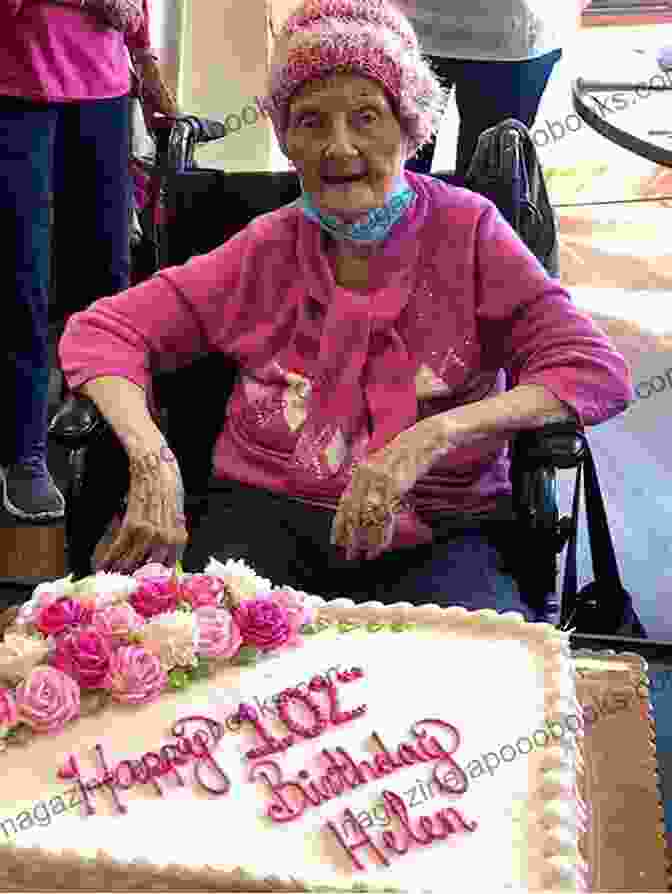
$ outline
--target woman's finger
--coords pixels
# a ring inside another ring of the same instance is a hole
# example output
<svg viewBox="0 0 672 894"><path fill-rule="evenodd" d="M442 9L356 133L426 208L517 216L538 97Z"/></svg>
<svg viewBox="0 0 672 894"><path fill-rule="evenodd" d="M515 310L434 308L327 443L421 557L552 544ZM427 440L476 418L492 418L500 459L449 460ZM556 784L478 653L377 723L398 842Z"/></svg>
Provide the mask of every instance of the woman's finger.
<svg viewBox="0 0 672 894"><path fill-rule="evenodd" d="M127 518L125 518L117 535L102 554L100 562L101 566L104 570L110 570L118 564L127 555L134 536L132 530L129 526Z"/></svg>
<svg viewBox="0 0 672 894"><path fill-rule="evenodd" d="M165 545L153 547L147 558L147 562L156 563L163 565L166 567L172 568L176 565L175 548Z"/></svg>
<svg viewBox="0 0 672 894"><path fill-rule="evenodd" d="M115 569L123 573L133 566L139 567L141 561L156 543L158 527L154 521L156 510L152 508L158 498L152 494L152 488L145 479L133 483L129 492L127 512L119 536L111 548L106 558Z"/></svg>
<svg viewBox="0 0 672 894"><path fill-rule="evenodd" d="M348 487L343 493L340 499L336 512L332 526L332 532L331 543L336 546L346 548L348 537L348 529L350 508L351 508L350 488Z"/></svg>
<svg viewBox="0 0 672 894"><path fill-rule="evenodd" d="M128 573L145 564L154 549L162 543L158 535L158 531L149 523L142 523L134 527L133 532L134 536L131 541L130 547L119 563L119 570L123 573Z"/></svg>
<svg viewBox="0 0 672 894"><path fill-rule="evenodd" d="M346 560L352 562L356 561L359 557L360 553L360 538L358 529L353 524L348 524L345 544L346 556Z"/></svg>
<svg viewBox="0 0 672 894"><path fill-rule="evenodd" d="M141 557L148 552L148 545L144 542L144 538L135 525L130 523L126 520L121 530L118 540L113 544L107 557L107 564L111 570L117 573L127 573L133 563L137 561L137 556Z"/></svg>

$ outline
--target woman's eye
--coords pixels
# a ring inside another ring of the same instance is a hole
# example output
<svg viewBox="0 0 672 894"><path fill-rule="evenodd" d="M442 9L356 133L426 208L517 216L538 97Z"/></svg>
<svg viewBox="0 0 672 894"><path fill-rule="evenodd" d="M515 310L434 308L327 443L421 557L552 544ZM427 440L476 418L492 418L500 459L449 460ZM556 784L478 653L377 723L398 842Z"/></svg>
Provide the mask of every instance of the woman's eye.
<svg viewBox="0 0 672 894"><path fill-rule="evenodd" d="M372 111L362 111L358 113L358 117L361 122L366 124L373 123L376 119L376 114Z"/></svg>

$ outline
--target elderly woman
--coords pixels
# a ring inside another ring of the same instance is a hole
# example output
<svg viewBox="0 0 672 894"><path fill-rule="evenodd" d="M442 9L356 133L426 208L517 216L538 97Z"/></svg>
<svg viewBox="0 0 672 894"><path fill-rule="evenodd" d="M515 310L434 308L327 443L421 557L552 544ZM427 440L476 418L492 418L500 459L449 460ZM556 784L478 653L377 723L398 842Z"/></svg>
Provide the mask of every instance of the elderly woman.
<svg viewBox="0 0 672 894"><path fill-rule="evenodd" d="M567 418L594 425L622 411L633 398L628 370L621 356L528 251L489 201L422 175L404 172L404 163L435 131L445 97L424 60L409 21L385 0L308 0L287 20L277 40L270 78L269 101L278 141L299 172L303 193L299 201L259 218L219 248L117 296L104 298L71 319L59 348L69 384L94 400L124 445L130 460L131 479L126 517L98 567L129 570L150 559L168 561L188 539L181 514L179 469L148 409L150 355L182 363L203 352L222 352L234 358L240 373L226 412L216 385L196 399L222 402L223 427L216 444L209 513L192 535L183 562L194 571L209 558L243 558L272 581L319 594L518 610L533 618L511 577L499 569L498 532L506 529L511 506L506 443L517 432ZM505 392L506 370L514 387Z"/></svg>

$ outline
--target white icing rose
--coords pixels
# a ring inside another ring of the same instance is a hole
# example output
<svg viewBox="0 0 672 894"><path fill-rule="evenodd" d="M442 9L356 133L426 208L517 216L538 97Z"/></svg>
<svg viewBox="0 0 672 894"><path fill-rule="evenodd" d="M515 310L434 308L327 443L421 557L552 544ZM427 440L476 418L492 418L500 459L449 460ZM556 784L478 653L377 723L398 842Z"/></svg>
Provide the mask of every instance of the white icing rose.
<svg viewBox="0 0 672 894"><path fill-rule="evenodd" d="M61 597L74 596L74 586L71 575L65 578L43 583L36 587L30 599L21 606L15 620L15 625L22 626L33 624L41 608Z"/></svg>
<svg viewBox="0 0 672 894"><path fill-rule="evenodd" d="M138 587L138 581L131 576L110 572L100 572L79 581L74 585L74 595L84 604L90 605L97 610L117 603L127 601Z"/></svg>
<svg viewBox="0 0 672 894"><path fill-rule="evenodd" d="M159 614L146 623L138 633L138 637L142 645L150 652L159 657L162 669L168 671L175 667L186 667L196 664L199 639L197 619L193 613L180 611Z"/></svg>
<svg viewBox="0 0 672 894"><path fill-rule="evenodd" d="M271 581L263 578L258 575L241 560L230 559L224 564L211 557L205 569L203 574L215 576L223 581L237 599L242 600L261 598L268 595L273 587Z"/></svg>
<svg viewBox="0 0 672 894"><path fill-rule="evenodd" d="M46 660L49 652L49 646L47 640L38 636L33 637L7 632L0 646L0 679L13 683L23 680L29 675L33 668Z"/></svg>

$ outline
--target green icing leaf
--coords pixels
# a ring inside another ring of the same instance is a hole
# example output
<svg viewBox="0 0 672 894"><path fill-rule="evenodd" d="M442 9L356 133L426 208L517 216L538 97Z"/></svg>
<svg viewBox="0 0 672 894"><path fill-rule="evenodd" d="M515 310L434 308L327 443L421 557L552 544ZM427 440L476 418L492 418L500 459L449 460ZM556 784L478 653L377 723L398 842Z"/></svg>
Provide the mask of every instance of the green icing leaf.
<svg viewBox="0 0 672 894"><path fill-rule="evenodd" d="M178 577L183 577L185 573L182 564L180 560L177 560L175 564L175 569L174 569L177 576Z"/></svg>
<svg viewBox="0 0 672 894"><path fill-rule="evenodd" d="M385 624L378 623L371 621L367 623L366 628L367 632L372 633L376 633L381 631L385 628Z"/></svg>
<svg viewBox="0 0 672 894"><path fill-rule="evenodd" d="M186 688L190 681L188 675L184 670L176 668L169 672L168 676L169 684L173 689L178 690Z"/></svg>
<svg viewBox="0 0 672 894"><path fill-rule="evenodd" d="M208 678L212 673L212 667L209 661L199 656L197 665L191 669L190 674L193 680L198 680Z"/></svg>
<svg viewBox="0 0 672 894"><path fill-rule="evenodd" d="M305 624L300 630L301 633L307 635L314 635L319 633L331 626L332 622L328 619L324 618L319 618L312 624Z"/></svg>
<svg viewBox="0 0 672 894"><path fill-rule="evenodd" d="M2 738L6 738L9 739L13 738L23 730L29 727L24 723L18 723L18 724L7 730L3 734Z"/></svg>
<svg viewBox="0 0 672 894"><path fill-rule="evenodd" d="M77 595L85 593L92 586L95 581L95 575L91 575L83 578L77 581L72 582L72 574L68 577L73 584L73 593Z"/></svg>
<svg viewBox="0 0 672 894"><path fill-rule="evenodd" d="M362 628L361 622L353 621L343 621L338 623L338 632L342 634L348 633Z"/></svg>
<svg viewBox="0 0 672 894"><path fill-rule="evenodd" d="M235 657L234 664L243 665L249 665L255 663L259 656L259 650L251 646L243 646L239 651Z"/></svg>

